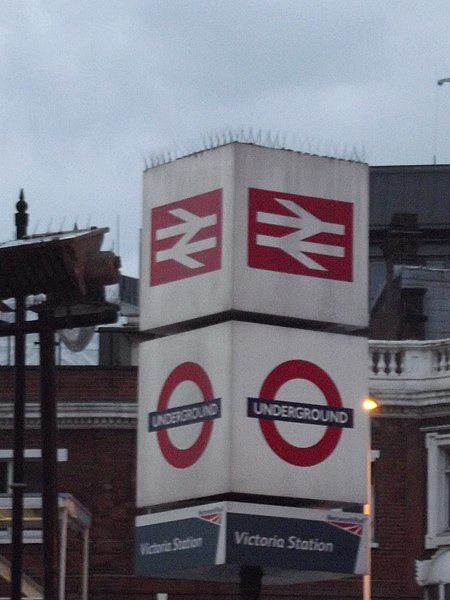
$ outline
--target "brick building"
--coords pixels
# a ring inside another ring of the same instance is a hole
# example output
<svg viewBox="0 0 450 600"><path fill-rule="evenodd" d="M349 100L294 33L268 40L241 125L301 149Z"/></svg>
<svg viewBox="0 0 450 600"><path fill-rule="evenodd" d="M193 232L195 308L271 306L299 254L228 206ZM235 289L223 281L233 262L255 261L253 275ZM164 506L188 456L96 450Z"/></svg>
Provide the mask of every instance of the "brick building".
<svg viewBox="0 0 450 600"><path fill-rule="evenodd" d="M371 393L380 400L381 410L372 420L372 448L376 459L373 466L374 510L373 597L424 598L442 600L450 595L449 514L449 470L450 396L449 343L450 303L450 168L446 165L403 167L376 167L371 169L370 202L370 263L371 299L369 383Z"/></svg>
<svg viewBox="0 0 450 600"><path fill-rule="evenodd" d="M448 275L450 266L450 166L435 165L427 167L377 167L371 169L371 322L368 372L370 392L380 401L380 409L372 418L373 510L372 571L371 578L372 598L379 600L443 600L449 598L450 517L450 351ZM137 306L135 282L130 278L122 278L122 300L127 323L120 327L105 327L92 343L99 349L99 364L92 364L92 346L68 358L65 347L57 373L58 409L59 489L61 496L61 516L72 498L75 506L72 516L74 528L67 531L67 575L65 582L67 600L81 598L85 540L89 538L89 600L119 599L148 600L166 592L171 599L223 600L240 597L237 585L168 581L134 577L134 543L137 392ZM4 503L7 508L11 464L14 369L6 360L0 368L0 478ZM27 375L27 414L26 453L31 491L39 495L39 368L30 365ZM354 579L282 588L263 588L262 599L362 598L363 580ZM24 570L38 582L41 576L41 536L36 518L25 531ZM1 555L8 558L10 550L9 512L5 508L0 533ZM8 596L8 586L0 588L0 595Z"/></svg>

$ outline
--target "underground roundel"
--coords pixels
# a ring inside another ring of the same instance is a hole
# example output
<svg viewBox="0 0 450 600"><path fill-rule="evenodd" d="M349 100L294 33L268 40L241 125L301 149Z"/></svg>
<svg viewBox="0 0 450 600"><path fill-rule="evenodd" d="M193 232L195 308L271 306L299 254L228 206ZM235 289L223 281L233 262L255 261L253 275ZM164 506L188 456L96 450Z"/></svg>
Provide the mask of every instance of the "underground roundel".
<svg viewBox="0 0 450 600"><path fill-rule="evenodd" d="M322 462L332 454L339 442L344 428L353 428L353 409L344 408L339 391L330 376L316 364L303 360L291 360L280 364L271 371L264 381L258 398L247 398L247 416L259 420L260 428L267 444L276 455L284 461L298 467L310 467ZM327 405L319 405L301 401L286 401L276 400L277 393L284 384L295 379L305 379L314 384L321 392ZM310 446L303 446L290 443L279 433L276 423L285 422L322 427L325 431L318 442Z"/></svg>
<svg viewBox="0 0 450 600"><path fill-rule="evenodd" d="M348 202L282 193L258 189L249 189L249 228L248 261L249 267L334 280L353 281L353 204Z"/></svg>
<svg viewBox="0 0 450 600"><path fill-rule="evenodd" d="M190 467L197 462L205 450L212 434L214 420L221 417L221 398L215 398L211 382L206 372L199 364L192 362L183 362L171 371L163 385L159 397L156 411L149 413L148 431L156 433L159 447L164 458L171 466L181 469ZM191 427L196 424L201 424L199 435L191 446L186 448L180 448L174 444L170 437L169 431L174 428L183 427ZM196 385L198 392L197 402L187 401L180 406L170 407L170 402L175 389L185 382L191 382Z"/></svg>

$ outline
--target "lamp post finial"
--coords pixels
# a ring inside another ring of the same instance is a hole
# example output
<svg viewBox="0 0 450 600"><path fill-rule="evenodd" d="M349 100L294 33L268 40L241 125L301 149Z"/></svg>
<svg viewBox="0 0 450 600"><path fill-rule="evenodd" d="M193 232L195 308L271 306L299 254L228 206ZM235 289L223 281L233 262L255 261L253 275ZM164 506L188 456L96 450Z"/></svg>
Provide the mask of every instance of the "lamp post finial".
<svg viewBox="0 0 450 600"><path fill-rule="evenodd" d="M19 199L16 205L17 211L15 215L16 231L16 235L17 239L21 239L27 235L28 215L27 211L28 205L25 200L25 195L23 189L21 189L19 195Z"/></svg>

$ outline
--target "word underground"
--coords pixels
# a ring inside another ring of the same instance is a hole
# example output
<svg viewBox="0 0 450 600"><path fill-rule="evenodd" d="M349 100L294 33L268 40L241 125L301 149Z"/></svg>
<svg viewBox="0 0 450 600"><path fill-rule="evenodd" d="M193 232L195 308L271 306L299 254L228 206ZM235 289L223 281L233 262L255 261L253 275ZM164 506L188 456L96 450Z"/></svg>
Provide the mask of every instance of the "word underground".
<svg viewBox="0 0 450 600"><path fill-rule="evenodd" d="M235 544L241 545L265 547L282 548L314 552L334 552L334 544L331 542L326 542L322 541L317 538L304 540L296 536L289 536L287 539L276 535L270 537L262 536L258 534L253 534L243 531L234 531Z"/></svg>
<svg viewBox="0 0 450 600"><path fill-rule="evenodd" d="M149 432L162 430L180 426L203 422L209 420L220 418L221 414L221 399L215 399L156 412L149 413Z"/></svg>
<svg viewBox="0 0 450 600"><path fill-rule="evenodd" d="M257 398L248 398L247 411L247 416L253 418L312 424L349 428L353 428L353 409L348 409L340 407L335 407L302 403L264 400Z"/></svg>
<svg viewBox="0 0 450 600"><path fill-rule="evenodd" d="M165 541L158 543L151 543L145 542L140 544L140 549L141 555L150 555L166 553L174 551L179 551L195 549L203 546L203 538L194 538L190 536L184 539L175 538L171 541Z"/></svg>

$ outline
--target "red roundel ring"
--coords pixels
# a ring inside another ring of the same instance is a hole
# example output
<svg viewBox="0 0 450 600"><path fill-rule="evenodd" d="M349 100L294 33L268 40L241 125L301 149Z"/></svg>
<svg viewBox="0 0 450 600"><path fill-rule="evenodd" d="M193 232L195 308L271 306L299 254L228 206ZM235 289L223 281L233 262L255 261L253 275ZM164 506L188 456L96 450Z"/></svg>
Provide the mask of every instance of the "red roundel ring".
<svg viewBox="0 0 450 600"><path fill-rule="evenodd" d="M270 448L283 460L293 465L305 467L313 466L321 462L331 455L338 443L342 432L342 428L334 427L327 427L323 437L315 444L308 447L300 447L289 443L281 436L274 421L263 419L259 419L260 428ZM302 379L309 380L320 389L330 407L342 408L342 401L336 385L325 371L313 363L302 360L291 360L280 364L270 372L264 382L260 392L260 399L275 400L277 393L283 384L293 379Z"/></svg>
<svg viewBox="0 0 450 600"><path fill-rule="evenodd" d="M203 396L203 401L212 400L214 397L212 385L207 374L201 366L196 363L190 362L186 362L179 365L170 373L163 386L160 394L157 409L160 411L166 410L173 392L178 385L186 381L190 381L196 384L199 388ZM213 420L203 422L199 436L196 440L189 448L183 449L178 448L172 443L166 430L159 430L157 433L158 443L163 454L168 463L175 467L180 469L190 467L197 461L204 451L207 445L211 435L213 426Z"/></svg>

